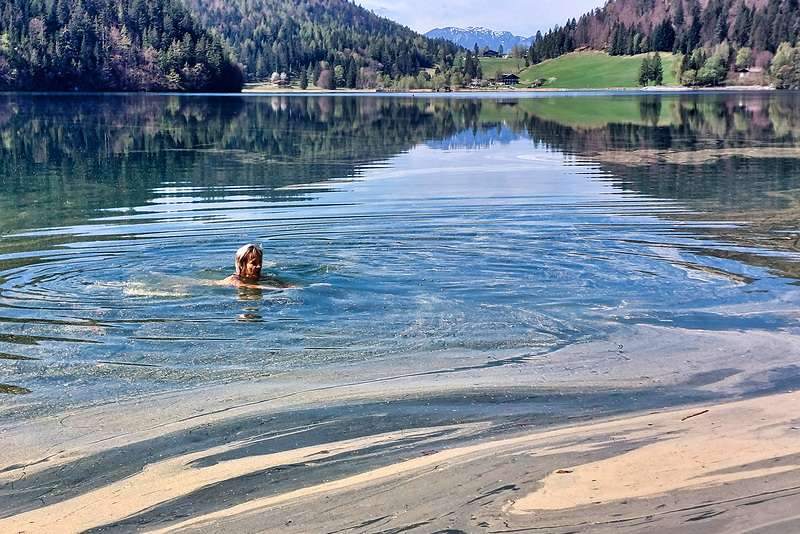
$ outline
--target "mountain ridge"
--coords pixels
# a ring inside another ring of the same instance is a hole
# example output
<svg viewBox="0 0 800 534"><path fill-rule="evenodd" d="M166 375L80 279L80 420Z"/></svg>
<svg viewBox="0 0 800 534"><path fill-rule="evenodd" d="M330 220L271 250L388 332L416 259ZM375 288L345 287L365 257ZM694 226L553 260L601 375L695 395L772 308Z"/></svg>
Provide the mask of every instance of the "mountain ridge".
<svg viewBox="0 0 800 534"><path fill-rule="evenodd" d="M477 43L479 49L485 47L497 51L502 44L503 52L508 52L516 45L522 46L526 48L532 44L534 37L517 36L508 31L498 31L483 27L470 26L465 28L449 26L442 28L435 28L423 34L423 36L433 39L442 38L450 41L457 45L470 49Z"/></svg>

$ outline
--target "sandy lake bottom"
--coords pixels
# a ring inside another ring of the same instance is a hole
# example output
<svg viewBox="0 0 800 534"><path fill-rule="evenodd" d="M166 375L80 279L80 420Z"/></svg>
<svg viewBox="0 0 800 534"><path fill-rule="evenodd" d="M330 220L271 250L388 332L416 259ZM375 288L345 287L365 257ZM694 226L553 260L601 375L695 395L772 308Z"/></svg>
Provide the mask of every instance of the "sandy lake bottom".
<svg viewBox="0 0 800 534"><path fill-rule="evenodd" d="M34 533L131 532L674 532L790 532L800 524L796 511L800 454L797 377L793 371L764 368L765 360L800 352L800 337L783 333L718 333L649 327L624 338L573 346L530 362L511 360L502 365L468 367L454 355L452 372L427 373L423 363L404 376L382 376L377 366L371 378L350 382L347 365L300 385L289 378L272 384L237 384L170 393L73 410L3 428L0 458L4 518L0 520L0 531ZM602 364L582 367L580 357ZM614 374L612 389L603 374Z"/></svg>

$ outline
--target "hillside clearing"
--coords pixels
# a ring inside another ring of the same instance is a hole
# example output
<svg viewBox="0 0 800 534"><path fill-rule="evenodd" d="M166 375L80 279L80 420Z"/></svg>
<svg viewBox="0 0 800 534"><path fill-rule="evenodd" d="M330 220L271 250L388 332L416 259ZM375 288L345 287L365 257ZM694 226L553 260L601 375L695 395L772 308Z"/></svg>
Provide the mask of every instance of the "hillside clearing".
<svg viewBox="0 0 800 534"><path fill-rule="evenodd" d="M645 54L630 56L611 56L604 52L594 51L581 51L567 54L530 67L519 73L521 89L530 87L537 78L547 80L541 87L548 89L594 89L635 88L639 87L637 80L638 73ZM663 70L663 85L677 85L674 77L670 74L673 58L672 53L660 53Z"/></svg>

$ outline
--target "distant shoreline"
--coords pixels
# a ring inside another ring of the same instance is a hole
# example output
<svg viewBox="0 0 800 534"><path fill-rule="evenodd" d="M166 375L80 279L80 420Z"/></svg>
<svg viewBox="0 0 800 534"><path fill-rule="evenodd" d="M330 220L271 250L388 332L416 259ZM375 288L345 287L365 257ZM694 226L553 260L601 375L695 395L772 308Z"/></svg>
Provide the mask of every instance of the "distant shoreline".
<svg viewBox="0 0 800 534"><path fill-rule="evenodd" d="M580 93L603 92L615 92L634 93L638 92L655 93L665 92L674 93L693 93L711 91L719 92L772 91L776 90L774 86L751 85L706 87L651 86L632 88L619 87L599 88L567 89L557 88L515 88L511 87L497 88L484 88L478 89L466 88L445 92L439 92L429 89L399 90L386 89L382 90L374 89L338 89L334 90L316 89L298 89L282 87L268 87L262 84L252 87L245 87L241 92L242 94L321 95L340 95L377 94L404 95L448 95L507 93Z"/></svg>
<svg viewBox="0 0 800 534"><path fill-rule="evenodd" d="M324 95L328 96L343 95L434 95L438 96L480 94L537 93L549 94L566 93L592 93L601 92L638 93L687 93L710 92L739 92L776 91L776 87L769 85L753 85L706 87L650 86L633 88L629 87L583 88L568 89L564 88L482 88L478 89L466 88L445 92L439 92L429 89L398 90L356 89L338 89L334 90L318 89L303 89L280 87L270 87L266 84L254 84L239 92L221 93L177 92L150 92L146 91L124 92L64 91L0 91L0 95L64 95L77 96L100 95L182 95L209 96L253 94L276 95Z"/></svg>

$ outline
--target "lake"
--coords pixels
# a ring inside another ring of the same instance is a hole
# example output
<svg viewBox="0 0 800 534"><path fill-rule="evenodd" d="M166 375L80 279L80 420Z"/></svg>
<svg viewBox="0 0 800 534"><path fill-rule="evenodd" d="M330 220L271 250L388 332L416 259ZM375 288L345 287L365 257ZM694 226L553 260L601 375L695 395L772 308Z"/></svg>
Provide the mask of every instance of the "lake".
<svg viewBox="0 0 800 534"><path fill-rule="evenodd" d="M749 394L796 386L798 374L794 359L776 354L743 364L712 357L687 363L686 353L666 345L702 332L709 351L727 351L740 335L796 336L799 324L800 96L791 92L675 94L500 94L447 97L367 95L4 95L0 96L0 347L1 419L16 420L147 394L235 384L371 383L414 375L443 381L462 370L476 386L513 387L520 372L550 387L584 384L600 397L633 390L639 399L656 388L641 377L660 377L656 403L673 403L710 395ZM240 289L215 283L232 274L235 249L250 241L264 247L264 270L297 287L281 290ZM701 389L738 376L736 389ZM629 350L636 345L651 347L646 358L636 358ZM604 346L593 356L581 347ZM645 406L624 401L619 409Z"/></svg>

